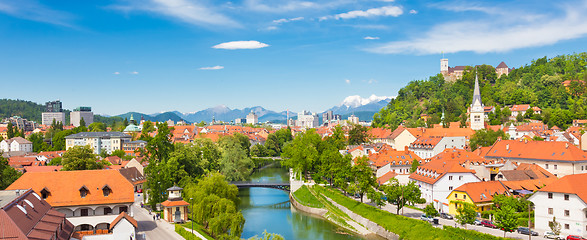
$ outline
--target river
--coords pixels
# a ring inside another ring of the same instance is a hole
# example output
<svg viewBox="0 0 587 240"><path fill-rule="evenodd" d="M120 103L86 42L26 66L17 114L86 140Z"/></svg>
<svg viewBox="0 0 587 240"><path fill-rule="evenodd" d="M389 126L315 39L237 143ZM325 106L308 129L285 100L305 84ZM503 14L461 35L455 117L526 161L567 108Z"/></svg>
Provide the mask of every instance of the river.
<svg viewBox="0 0 587 240"><path fill-rule="evenodd" d="M270 233L278 233L288 240L314 240L347 239L363 239L361 237L349 234L347 231L326 220L297 211L292 205L290 208L289 198L287 192L275 189L263 188L246 188L238 190L241 201L239 208L242 212L246 221L244 226L244 230L241 237L246 239L256 235L261 236L264 230ZM266 168L258 172L253 173L251 177L251 181L256 182L285 182L289 181L287 170L282 168Z"/></svg>

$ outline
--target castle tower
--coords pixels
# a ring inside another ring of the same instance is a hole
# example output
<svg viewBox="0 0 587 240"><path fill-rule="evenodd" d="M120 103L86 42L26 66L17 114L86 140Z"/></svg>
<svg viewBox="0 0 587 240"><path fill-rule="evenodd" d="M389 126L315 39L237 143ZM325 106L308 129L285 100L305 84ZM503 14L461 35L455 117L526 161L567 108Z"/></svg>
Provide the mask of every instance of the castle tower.
<svg viewBox="0 0 587 240"><path fill-rule="evenodd" d="M475 85L473 99L471 106L470 115L470 125L471 129L476 130L484 129L484 106L481 99L479 86L477 74L476 73Z"/></svg>
<svg viewBox="0 0 587 240"><path fill-rule="evenodd" d="M449 68L448 63L448 59L444 58L443 57L440 61L440 70L441 74L445 75L446 74L448 73Z"/></svg>

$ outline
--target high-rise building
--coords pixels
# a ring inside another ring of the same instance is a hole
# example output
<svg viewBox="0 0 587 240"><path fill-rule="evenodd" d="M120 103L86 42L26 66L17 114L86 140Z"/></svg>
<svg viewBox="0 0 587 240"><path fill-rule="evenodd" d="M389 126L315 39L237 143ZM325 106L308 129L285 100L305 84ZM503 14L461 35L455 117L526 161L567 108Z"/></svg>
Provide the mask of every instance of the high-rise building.
<svg viewBox="0 0 587 240"><path fill-rule="evenodd" d="M353 124L359 124L359 117L358 117L353 114L352 115L348 117L348 121Z"/></svg>
<svg viewBox="0 0 587 240"><path fill-rule="evenodd" d="M333 111L327 111L322 114L322 116L323 122L326 123L329 121L335 120L334 119Z"/></svg>
<svg viewBox="0 0 587 240"><path fill-rule="evenodd" d="M319 118L317 114L316 113L312 114L312 113L307 111L303 111L299 113L298 114L298 118L296 122L296 126L298 126L308 128L314 128L319 126Z"/></svg>
<svg viewBox="0 0 587 240"><path fill-rule="evenodd" d="M91 112L91 107L79 107L73 110L70 114L70 123L76 127L80 126L81 119L83 118L84 122L85 122L85 126L89 126L93 121L94 116L92 110Z"/></svg>
<svg viewBox="0 0 587 240"><path fill-rule="evenodd" d="M65 114L63 111L62 106L62 102L58 100L54 101L48 102L45 103L46 108L45 112L42 113L42 124L45 125L52 125L54 119L56 122L60 122L65 125Z"/></svg>
<svg viewBox="0 0 587 240"><path fill-rule="evenodd" d="M251 124L256 125L258 122L258 117L252 110L246 117L246 122L247 124Z"/></svg>
<svg viewBox="0 0 587 240"><path fill-rule="evenodd" d="M484 106L481 100L479 85L477 76L476 74L474 93L473 100L471 105L470 116L470 126L472 130L478 130L483 129L485 128L484 123Z"/></svg>
<svg viewBox="0 0 587 240"><path fill-rule="evenodd" d="M61 112L63 111L62 106L62 102L59 100L55 100L57 101L53 101L47 102L45 103L46 109L45 113L46 112Z"/></svg>

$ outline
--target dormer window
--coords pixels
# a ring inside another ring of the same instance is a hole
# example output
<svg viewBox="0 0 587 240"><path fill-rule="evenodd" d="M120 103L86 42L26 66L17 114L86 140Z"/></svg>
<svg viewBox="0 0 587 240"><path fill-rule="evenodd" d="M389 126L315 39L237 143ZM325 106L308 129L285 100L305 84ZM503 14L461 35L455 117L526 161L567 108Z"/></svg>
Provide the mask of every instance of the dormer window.
<svg viewBox="0 0 587 240"><path fill-rule="evenodd" d="M107 185L106 185L102 188L103 194L104 197L108 197L111 192L111 188Z"/></svg>
<svg viewBox="0 0 587 240"><path fill-rule="evenodd" d="M87 195L89 191L85 185L83 186L79 189L80 195L81 198L85 198Z"/></svg>
<svg viewBox="0 0 587 240"><path fill-rule="evenodd" d="M46 199L50 194L49 190L47 188L43 188L40 193L41 193L41 195L42 199Z"/></svg>

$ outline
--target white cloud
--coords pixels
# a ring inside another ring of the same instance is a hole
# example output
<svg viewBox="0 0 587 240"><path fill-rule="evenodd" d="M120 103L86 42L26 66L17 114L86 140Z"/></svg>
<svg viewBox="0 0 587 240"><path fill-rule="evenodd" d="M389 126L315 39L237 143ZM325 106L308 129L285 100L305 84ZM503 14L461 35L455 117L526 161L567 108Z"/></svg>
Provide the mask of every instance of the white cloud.
<svg viewBox="0 0 587 240"><path fill-rule="evenodd" d="M342 106L357 107L365 105L371 103L394 98L395 97L387 96L376 96L374 94L367 98L362 98L362 97L358 95L354 95L346 97L340 105Z"/></svg>
<svg viewBox="0 0 587 240"><path fill-rule="evenodd" d="M351 82L349 79L345 79L345 82L346 84L350 84Z"/></svg>
<svg viewBox="0 0 587 240"><path fill-rule="evenodd" d="M413 9L408 12L411 14L416 14L419 12Z"/></svg>
<svg viewBox="0 0 587 240"><path fill-rule="evenodd" d="M587 11L587 1L583 1L578 4L566 7L560 16L542 16L534 14L523 14L519 12L509 11L499 14L491 15L488 19L441 23L433 27L421 36L411 39L386 43L367 49L369 52L388 54L408 53L425 54L452 53L466 51L479 53L500 52L507 52L515 49L544 46L554 44L561 41L582 38L587 36L587 16L583 13Z"/></svg>
<svg viewBox="0 0 587 240"><path fill-rule="evenodd" d="M70 13L54 10L47 7L41 4L37 1L29 0L22 0L14 1L4 0L0 0L0 12L4 13L17 18L46 23L68 27L72 28L76 28L72 23L74 17Z"/></svg>
<svg viewBox="0 0 587 240"><path fill-rule="evenodd" d="M255 11L261 12L278 13L299 11L308 10L317 10L331 8L355 2L354 0L337 0L309 1L292 0L284 1L276 1L254 0L244 0L244 6L250 10Z"/></svg>
<svg viewBox="0 0 587 240"><path fill-rule="evenodd" d="M226 49L230 50L243 49L255 49L262 48L270 46L270 45L256 41L234 41L230 42L227 42L216 45L211 48L220 49Z"/></svg>
<svg viewBox="0 0 587 240"><path fill-rule="evenodd" d="M140 72L134 71L129 74L138 75L139 73Z"/></svg>
<svg viewBox="0 0 587 240"><path fill-rule="evenodd" d="M376 83L378 83L378 81L374 79L370 79L366 82L369 84Z"/></svg>
<svg viewBox="0 0 587 240"><path fill-rule="evenodd" d="M127 1L128 5L118 5L110 6L111 9L127 12L130 11L141 11L154 13L177 19L184 22L195 25L209 27L210 25L217 26L238 27L242 26L239 23L228 17L220 13L212 7L205 5L200 1L190 0L148 0L146 1Z"/></svg>
<svg viewBox="0 0 587 240"><path fill-rule="evenodd" d="M297 17L295 18L290 18L288 19L284 18L276 20L273 20L273 23L279 24L284 23L295 21L299 21L304 19L304 17Z"/></svg>
<svg viewBox="0 0 587 240"><path fill-rule="evenodd" d="M224 66L222 66L216 65L218 66L208 67L204 67L198 68L201 70L219 70L224 69Z"/></svg>
<svg viewBox="0 0 587 240"><path fill-rule="evenodd" d="M363 38L366 40L376 40L381 39L379 37L375 37L367 36Z"/></svg>
<svg viewBox="0 0 587 240"><path fill-rule="evenodd" d="M115 72L112 74L117 75L121 74L119 73L121 72Z"/></svg>
<svg viewBox="0 0 587 240"><path fill-rule="evenodd" d="M334 19L338 20L341 19L350 19L362 17L367 17L367 18L371 17L382 16L390 16L397 17L403 14L403 10L399 7L395 6L385 6L378 8L372 8L364 11L362 10L357 10L339 14L328 16L320 17L319 20L323 20Z"/></svg>
<svg viewBox="0 0 587 240"><path fill-rule="evenodd" d="M276 26L269 26L264 29L268 31L276 30L279 28Z"/></svg>

